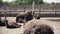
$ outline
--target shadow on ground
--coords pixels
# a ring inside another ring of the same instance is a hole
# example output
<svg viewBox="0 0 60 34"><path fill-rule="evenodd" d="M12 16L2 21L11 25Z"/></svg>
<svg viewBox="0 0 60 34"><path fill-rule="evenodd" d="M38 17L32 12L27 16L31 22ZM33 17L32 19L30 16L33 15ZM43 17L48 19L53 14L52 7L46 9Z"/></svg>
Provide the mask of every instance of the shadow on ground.
<svg viewBox="0 0 60 34"><path fill-rule="evenodd" d="M50 21L60 22L60 19L46 19Z"/></svg>

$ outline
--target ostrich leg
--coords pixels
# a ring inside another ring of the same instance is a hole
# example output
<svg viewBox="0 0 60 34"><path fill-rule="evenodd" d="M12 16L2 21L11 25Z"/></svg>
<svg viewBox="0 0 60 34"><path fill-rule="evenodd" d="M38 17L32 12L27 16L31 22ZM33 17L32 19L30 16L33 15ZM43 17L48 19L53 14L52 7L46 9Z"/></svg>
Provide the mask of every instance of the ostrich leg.
<svg viewBox="0 0 60 34"><path fill-rule="evenodd" d="M0 23L1 21L1 15L0 17ZM1 12L0 11L0 13L1 13Z"/></svg>
<svg viewBox="0 0 60 34"><path fill-rule="evenodd" d="M4 21L6 26L7 26L7 22L8 22L6 15L6 8L4 6L5 13L4 17L5 15L5 20Z"/></svg>

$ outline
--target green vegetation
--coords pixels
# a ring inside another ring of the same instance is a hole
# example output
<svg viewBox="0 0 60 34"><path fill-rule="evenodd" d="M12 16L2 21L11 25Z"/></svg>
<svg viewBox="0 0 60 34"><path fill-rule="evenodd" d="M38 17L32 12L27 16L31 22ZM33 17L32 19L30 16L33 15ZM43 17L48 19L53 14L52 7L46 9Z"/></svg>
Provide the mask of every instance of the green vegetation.
<svg viewBox="0 0 60 34"><path fill-rule="evenodd" d="M36 4L44 4L43 0L16 0L12 2L7 2L9 1L4 2L1 0L0 1L0 5L4 5L13 6L25 5L29 5L33 3L34 1L35 3ZM50 4L55 4L59 5L59 3L55 3L53 2Z"/></svg>
<svg viewBox="0 0 60 34"><path fill-rule="evenodd" d="M43 4L44 3L43 0L18 0L11 2L4 2L1 0L0 1L0 5L21 5L32 4L34 1L36 5L37 4Z"/></svg>
<svg viewBox="0 0 60 34"><path fill-rule="evenodd" d="M7 2L3 2L3 5L9 5L9 3Z"/></svg>
<svg viewBox="0 0 60 34"><path fill-rule="evenodd" d="M43 4L44 3L43 0L17 0L15 1L16 3L21 5L22 4L32 4L34 1L36 5L37 4Z"/></svg>
<svg viewBox="0 0 60 34"><path fill-rule="evenodd" d="M3 3L3 2L4 1L0 0L0 5L4 4Z"/></svg>
<svg viewBox="0 0 60 34"><path fill-rule="evenodd" d="M1 0L0 1L0 5L8 5L9 3L8 2L4 2Z"/></svg>

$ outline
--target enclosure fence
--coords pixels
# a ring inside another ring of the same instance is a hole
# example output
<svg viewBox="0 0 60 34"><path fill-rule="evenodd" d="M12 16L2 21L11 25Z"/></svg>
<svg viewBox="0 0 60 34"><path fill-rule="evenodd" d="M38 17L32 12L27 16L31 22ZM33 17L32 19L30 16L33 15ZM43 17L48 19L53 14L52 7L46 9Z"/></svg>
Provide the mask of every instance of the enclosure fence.
<svg viewBox="0 0 60 34"><path fill-rule="evenodd" d="M60 17L60 5L34 5L34 13L38 14L42 17ZM19 13L22 13L26 11L32 11L32 5L22 5L18 6L14 6L12 7L6 6L1 6L0 9L0 16L4 17L5 13L6 15L6 16L12 17L16 17Z"/></svg>

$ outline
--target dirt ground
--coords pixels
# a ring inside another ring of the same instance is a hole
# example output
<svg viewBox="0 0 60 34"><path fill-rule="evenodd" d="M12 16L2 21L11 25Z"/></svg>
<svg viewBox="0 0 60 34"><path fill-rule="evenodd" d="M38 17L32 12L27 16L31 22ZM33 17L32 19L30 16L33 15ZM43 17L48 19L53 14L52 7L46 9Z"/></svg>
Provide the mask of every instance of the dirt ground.
<svg viewBox="0 0 60 34"><path fill-rule="evenodd" d="M19 27L21 28L10 29L6 28L6 26L2 27L0 27L0 34L22 34L23 32L23 26ZM15 22L15 17L7 17L7 20L10 22ZM2 19L5 19L3 16Z"/></svg>
<svg viewBox="0 0 60 34"><path fill-rule="evenodd" d="M41 22L49 25L53 27L54 31L54 34L60 34L60 22L53 21L47 20L50 19L60 19L60 18L42 18L38 20L40 20L40 22ZM11 29L7 29L6 26L4 27L0 27L0 34L22 34L24 29L23 26L21 28ZM14 22L15 21L15 17L7 17L10 23L12 20ZM5 17L1 18L4 19L4 18Z"/></svg>
<svg viewBox="0 0 60 34"><path fill-rule="evenodd" d="M60 22L52 21L49 20L50 19L60 19L60 18L47 18L43 19L42 17L41 22L45 22L44 23L49 25L53 27L54 31L54 34L60 34ZM47 19L48 19L48 20L47 20Z"/></svg>

